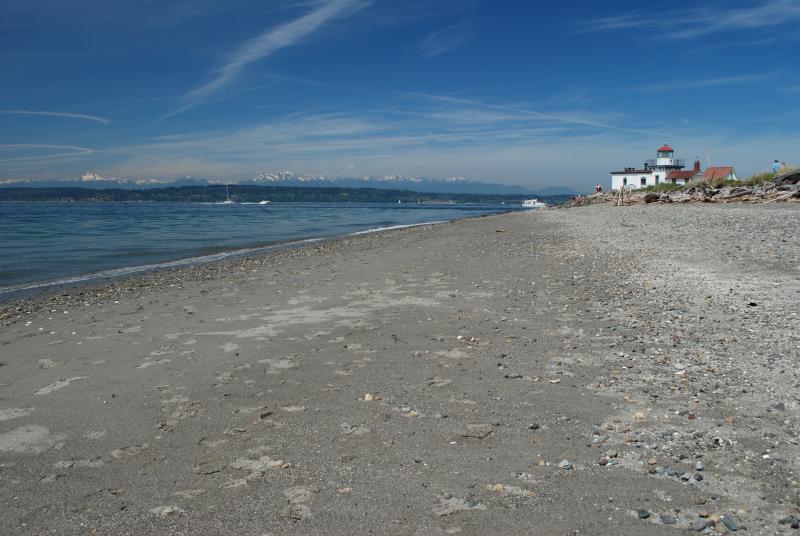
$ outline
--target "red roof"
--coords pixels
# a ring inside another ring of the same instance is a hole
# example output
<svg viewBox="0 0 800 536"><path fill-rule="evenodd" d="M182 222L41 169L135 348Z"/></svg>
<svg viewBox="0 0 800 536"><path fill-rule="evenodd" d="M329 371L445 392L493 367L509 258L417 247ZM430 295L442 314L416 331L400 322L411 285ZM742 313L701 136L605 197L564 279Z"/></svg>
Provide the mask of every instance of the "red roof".
<svg viewBox="0 0 800 536"><path fill-rule="evenodd" d="M728 178L732 174L733 170L733 166L725 166L721 167L709 167L704 171L703 175L703 179L708 180L712 180L722 178Z"/></svg>
<svg viewBox="0 0 800 536"><path fill-rule="evenodd" d="M666 144L664 144L656 151L661 152L673 152L673 149Z"/></svg>
<svg viewBox="0 0 800 536"><path fill-rule="evenodd" d="M676 179L691 179L698 174L693 170L685 170L681 171L677 170L673 170L667 174L666 178L667 180Z"/></svg>

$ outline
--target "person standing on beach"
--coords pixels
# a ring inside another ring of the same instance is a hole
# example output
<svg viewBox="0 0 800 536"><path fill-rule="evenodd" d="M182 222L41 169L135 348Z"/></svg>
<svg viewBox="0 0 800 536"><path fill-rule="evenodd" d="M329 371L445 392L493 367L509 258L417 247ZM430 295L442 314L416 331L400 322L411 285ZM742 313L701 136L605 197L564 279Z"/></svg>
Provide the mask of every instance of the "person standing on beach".
<svg viewBox="0 0 800 536"><path fill-rule="evenodd" d="M780 168L780 164L778 160L777 159L773 162L772 166L772 170L775 174L776 173L778 172Z"/></svg>

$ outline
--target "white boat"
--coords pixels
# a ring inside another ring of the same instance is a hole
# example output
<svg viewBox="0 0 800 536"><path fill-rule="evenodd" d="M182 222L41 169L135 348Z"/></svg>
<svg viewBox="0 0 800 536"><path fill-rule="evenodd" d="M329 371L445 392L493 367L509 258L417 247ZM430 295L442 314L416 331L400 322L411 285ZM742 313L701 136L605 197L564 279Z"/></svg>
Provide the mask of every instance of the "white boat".
<svg viewBox="0 0 800 536"><path fill-rule="evenodd" d="M266 205L270 203L270 201L268 200L263 200L258 203L260 205Z"/></svg>
<svg viewBox="0 0 800 536"><path fill-rule="evenodd" d="M234 204L234 201L230 199L229 190L229 186L230 185L226 184L226 200L221 202L216 203L219 204Z"/></svg>
<svg viewBox="0 0 800 536"><path fill-rule="evenodd" d="M541 202L534 198L535 199L529 199L523 200L522 205L525 208L529 208L533 209L544 208L547 206L546 203Z"/></svg>

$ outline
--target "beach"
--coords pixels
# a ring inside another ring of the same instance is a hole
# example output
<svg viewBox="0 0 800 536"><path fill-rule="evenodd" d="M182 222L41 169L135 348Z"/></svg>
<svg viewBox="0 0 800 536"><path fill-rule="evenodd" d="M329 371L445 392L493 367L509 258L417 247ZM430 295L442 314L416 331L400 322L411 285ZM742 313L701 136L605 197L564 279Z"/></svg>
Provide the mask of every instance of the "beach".
<svg viewBox="0 0 800 536"><path fill-rule="evenodd" d="M688 530L758 534L792 533L800 521L799 400L800 213L795 205L676 205L598 206L497 215L347 237L288 250L145 274L0 306L0 534L673 534Z"/></svg>

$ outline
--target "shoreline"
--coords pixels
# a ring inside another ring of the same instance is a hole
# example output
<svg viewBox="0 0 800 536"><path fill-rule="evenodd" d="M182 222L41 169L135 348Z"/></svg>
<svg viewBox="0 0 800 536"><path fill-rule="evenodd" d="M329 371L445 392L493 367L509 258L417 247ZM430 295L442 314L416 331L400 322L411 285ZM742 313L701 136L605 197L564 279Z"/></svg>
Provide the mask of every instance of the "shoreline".
<svg viewBox="0 0 800 536"><path fill-rule="evenodd" d="M800 509L800 427L800 373L795 364L800 341L800 251L796 206L651 205L520 212L350 237L293 250L136 277L113 287L69 292L75 307L60 307L57 296L0 328L2 384L0 388L0 532L20 534L71 533L97 529L97 534L347 534L370 531L383 534L527 534L531 532L672 535L689 530L767 534L788 532Z"/></svg>
<svg viewBox="0 0 800 536"><path fill-rule="evenodd" d="M31 300L38 300L73 289L92 288L164 271L198 268L209 264L244 258L268 255L286 250L307 247L314 244L334 241L381 232L449 223L457 221L511 213L517 211L511 210L447 220L442 220L371 228L344 234L327 235L258 244L242 248L225 249L215 253L171 259L156 263L121 267L85 274L80 274L39 281L35 281L0 287L0 323L8 317L6 310Z"/></svg>
<svg viewBox="0 0 800 536"><path fill-rule="evenodd" d="M147 269L122 274L116 277L104 278L95 278L61 286L57 284L46 286L40 293L7 301L0 299L0 321L5 322L9 317L7 311L30 305L30 311L42 310L54 301L73 306L83 304L83 296L91 293L112 295L120 297L126 292L134 292L138 289L150 289L155 286L172 286L195 283L211 277L222 276L226 270L240 270L251 265L261 265L281 262L296 255L308 255L321 254L340 243L346 242L362 235L344 235L325 238L313 238L276 245L250 248L240 255L227 255L221 258L198 263L186 262L194 258L173 260L179 264L170 267L171 262L162 268Z"/></svg>

